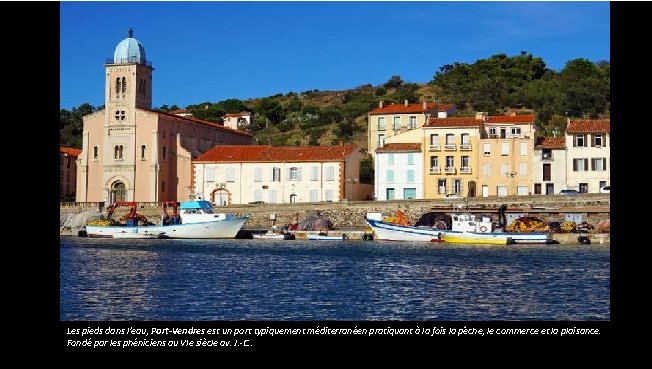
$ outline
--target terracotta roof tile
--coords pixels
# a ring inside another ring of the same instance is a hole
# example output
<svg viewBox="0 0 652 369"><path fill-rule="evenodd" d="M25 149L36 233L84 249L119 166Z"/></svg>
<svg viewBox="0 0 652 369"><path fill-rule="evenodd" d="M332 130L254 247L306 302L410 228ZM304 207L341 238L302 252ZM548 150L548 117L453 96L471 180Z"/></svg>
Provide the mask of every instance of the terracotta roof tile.
<svg viewBox="0 0 652 369"><path fill-rule="evenodd" d="M424 112L436 109L438 111L447 111L455 107L455 104L449 104L427 103L426 108L427 109L423 109L423 103L417 103L413 104L410 104L406 106L403 104L394 104L385 106L381 108L377 108L373 110L369 113L370 115L383 114L397 114L420 113L424 113Z"/></svg>
<svg viewBox="0 0 652 369"><path fill-rule="evenodd" d="M70 156L74 156L76 157L80 155L82 151L81 149L66 147L60 147L60 153L62 153L66 154Z"/></svg>
<svg viewBox="0 0 652 369"><path fill-rule="evenodd" d="M193 162L311 162L334 161L343 161L352 153L358 150L358 146L352 145L324 146L296 147L277 147L258 145L224 145L222 146L217 146L196 158Z"/></svg>
<svg viewBox="0 0 652 369"><path fill-rule="evenodd" d="M207 121L187 116L181 116L149 109L141 109L147 111L161 115L167 116L184 121L198 123L204 125L210 126L224 131L228 131L232 133L247 136L253 137L253 134L233 129L214 122Z"/></svg>
<svg viewBox="0 0 652 369"><path fill-rule="evenodd" d="M387 143L382 147L376 148L376 152L401 152L403 151L410 152L416 151L421 152L421 143Z"/></svg>
<svg viewBox="0 0 652 369"><path fill-rule="evenodd" d="M565 149L565 139L564 135L559 137L541 137L537 138L537 142L535 144L535 149Z"/></svg>
<svg viewBox="0 0 652 369"><path fill-rule="evenodd" d="M467 127L479 127L482 123L482 121L474 118L475 117L449 117L445 118L430 118L427 123L423 127L440 127L444 128Z"/></svg>
<svg viewBox="0 0 652 369"><path fill-rule="evenodd" d="M570 121L567 127L567 133L610 133L610 119L605 119L603 120L578 120Z"/></svg>
<svg viewBox="0 0 652 369"><path fill-rule="evenodd" d="M487 116L487 120L486 123L502 123L523 124L533 124L535 119L534 115L516 115L514 116Z"/></svg>

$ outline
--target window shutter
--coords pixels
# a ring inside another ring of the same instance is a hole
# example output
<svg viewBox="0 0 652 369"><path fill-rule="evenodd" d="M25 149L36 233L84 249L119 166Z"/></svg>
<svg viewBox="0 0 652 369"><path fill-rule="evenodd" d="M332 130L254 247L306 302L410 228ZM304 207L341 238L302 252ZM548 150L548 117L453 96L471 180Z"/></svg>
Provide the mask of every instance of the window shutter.
<svg viewBox="0 0 652 369"><path fill-rule="evenodd" d="M301 181L302 179L302 169L300 166L297 171L297 177L298 181Z"/></svg>
<svg viewBox="0 0 652 369"><path fill-rule="evenodd" d="M595 136L597 135L588 135L588 139L590 140L590 146L593 147L595 146Z"/></svg>
<svg viewBox="0 0 652 369"><path fill-rule="evenodd" d="M573 162L573 171L577 171L577 160L579 159L574 159Z"/></svg>
<svg viewBox="0 0 652 369"><path fill-rule="evenodd" d="M291 168L286 171L286 181L290 181L291 180L291 176L292 168Z"/></svg>
<svg viewBox="0 0 652 369"><path fill-rule="evenodd" d="M606 158L602 158L602 170L605 171L607 170L606 165Z"/></svg>

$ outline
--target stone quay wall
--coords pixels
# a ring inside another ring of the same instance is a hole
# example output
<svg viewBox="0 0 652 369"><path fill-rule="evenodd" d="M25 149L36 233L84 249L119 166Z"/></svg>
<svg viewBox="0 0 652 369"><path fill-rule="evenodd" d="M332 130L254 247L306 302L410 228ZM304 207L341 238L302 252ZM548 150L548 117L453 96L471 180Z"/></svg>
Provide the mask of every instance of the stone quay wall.
<svg viewBox="0 0 652 369"><path fill-rule="evenodd" d="M436 200L353 201L285 204L258 204L232 205L215 207L215 212L228 212L240 214L248 214L252 217L245 224L244 229L268 228L274 224L290 224L301 220L310 215L321 215L333 222L335 228L356 227L367 227L365 220L367 212L379 212L385 215L393 215L400 209L414 224L422 214L429 212L440 212L451 213L459 204L473 212L495 216L499 207L503 204L507 206L507 214L514 213L536 217L546 221L564 221L567 213L581 214L583 220L594 225L610 217L610 194L582 194L573 196L553 195L542 195ZM99 204L85 204L63 203L60 208L61 213L77 213L90 210L106 212L106 208ZM160 221L161 209L156 203L139 204L138 213L146 216L153 222Z"/></svg>

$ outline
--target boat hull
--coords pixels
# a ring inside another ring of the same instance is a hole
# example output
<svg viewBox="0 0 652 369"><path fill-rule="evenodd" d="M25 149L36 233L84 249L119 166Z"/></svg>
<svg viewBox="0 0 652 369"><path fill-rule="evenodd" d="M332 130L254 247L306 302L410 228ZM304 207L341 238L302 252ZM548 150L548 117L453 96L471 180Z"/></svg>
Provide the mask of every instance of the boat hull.
<svg viewBox="0 0 652 369"><path fill-rule="evenodd" d="M448 243L475 244L505 245L514 243L512 239L505 235L489 233L476 233L478 234L467 233L457 234L449 233L442 236L443 241Z"/></svg>
<svg viewBox="0 0 652 369"><path fill-rule="evenodd" d="M234 238L238 232L249 218L247 217L236 217L228 219L206 222L158 226L96 226L86 225L86 232L89 238L128 238L129 233L146 235L151 234L162 233L161 238L196 239ZM133 238L139 237L135 235Z"/></svg>
<svg viewBox="0 0 652 369"><path fill-rule="evenodd" d="M368 219L366 220L375 233L374 239L380 240L399 241L440 242L444 233L451 232L446 230L441 230L430 227L417 227L400 225L392 223Z"/></svg>

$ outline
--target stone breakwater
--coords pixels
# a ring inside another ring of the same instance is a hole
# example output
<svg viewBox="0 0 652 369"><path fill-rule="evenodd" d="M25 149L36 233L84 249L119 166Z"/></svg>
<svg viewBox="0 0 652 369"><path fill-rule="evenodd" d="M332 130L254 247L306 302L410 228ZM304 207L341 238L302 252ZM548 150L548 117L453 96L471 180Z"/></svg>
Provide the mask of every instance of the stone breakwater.
<svg viewBox="0 0 652 369"><path fill-rule="evenodd" d="M355 201L282 204L251 204L214 207L216 212L228 212L240 214L248 214L252 217L245 224L244 228L268 228L274 224L290 224L301 220L310 215L318 214L330 220L335 228L356 227L362 228L367 226L365 219L368 212L379 212L385 215L393 215L400 209L411 222L416 222L422 214L429 212L452 212L455 206L461 204L470 208L475 213L495 216L499 207L503 204L507 206L507 214L520 214L539 218L546 222L553 221L563 222L568 214L580 214L584 221L594 225L610 217L610 194L583 194L575 196L545 195L519 196L495 198L470 198L466 200L404 200L382 201ZM74 214L80 214L86 211L99 210L88 204L62 204L60 211L62 219L73 219ZM155 223L160 221L161 208L148 203L138 208L138 212ZM78 234L76 230L61 224L61 234Z"/></svg>

